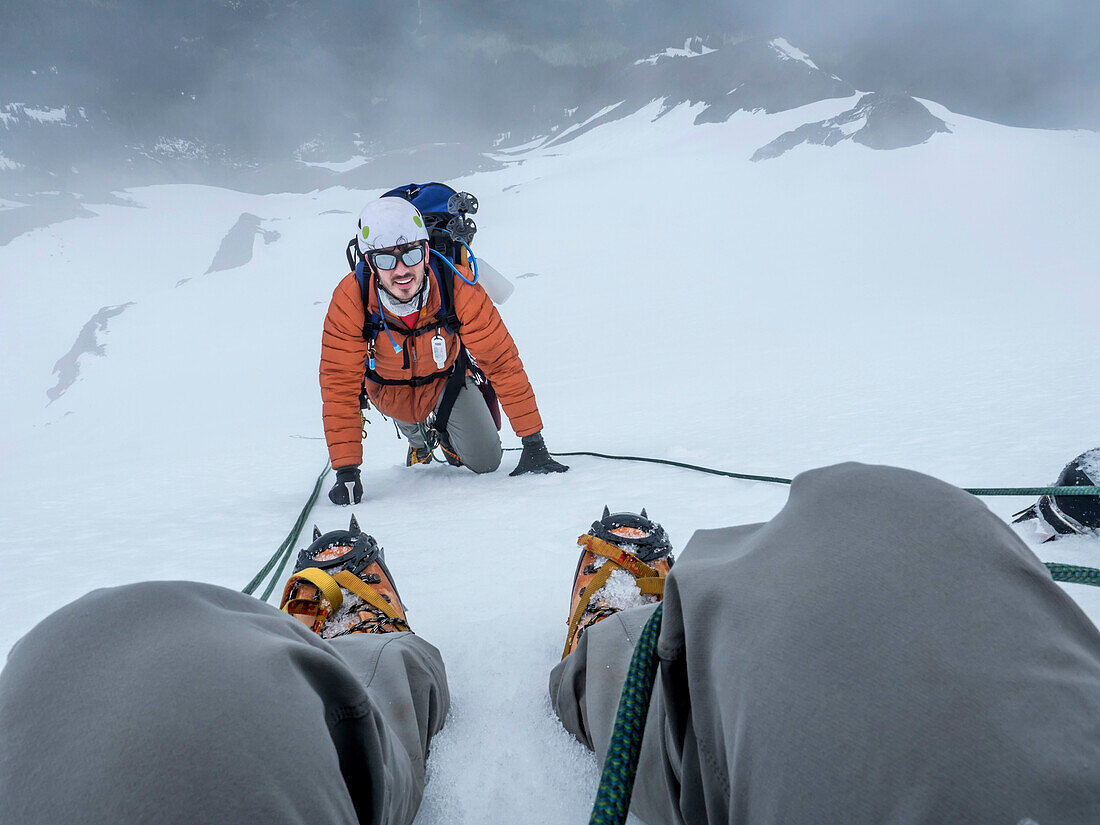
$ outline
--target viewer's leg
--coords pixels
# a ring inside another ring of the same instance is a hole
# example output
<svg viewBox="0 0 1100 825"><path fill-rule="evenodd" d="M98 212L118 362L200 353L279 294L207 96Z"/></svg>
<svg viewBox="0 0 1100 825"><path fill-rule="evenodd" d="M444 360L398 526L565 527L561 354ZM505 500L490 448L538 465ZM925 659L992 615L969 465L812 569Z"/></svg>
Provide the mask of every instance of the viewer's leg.
<svg viewBox="0 0 1100 825"><path fill-rule="evenodd" d="M565 728L595 753L598 762L602 766L610 740L621 694L636 641L657 605L648 605L622 611L588 628L581 637L576 649L552 669L550 677L550 695L552 706ZM660 680L654 685L631 806L632 812L648 823L674 822L679 815L668 807L674 795L669 788L669 771L662 747L661 726L664 714Z"/></svg>
<svg viewBox="0 0 1100 825"><path fill-rule="evenodd" d="M1100 633L1027 547L974 497L935 479L895 468L845 464L800 474L794 481L786 507L767 524L697 531L666 582L657 674L631 809L648 823L748 821L768 825L977 822L1100 823L1100 735ZM551 698L565 726L603 757L631 647L643 616L627 624L628 610L587 628L578 646L551 674Z"/></svg>
<svg viewBox="0 0 1100 825"><path fill-rule="evenodd" d="M576 570L565 651L569 651L550 674L550 701L563 726L594 752L601 764L605 761L623 687L637 641L656 608L665 576L672 563L672 546L662 527L643 515L607 512L580 541L584 548ZM632 801L632 811L649 823L680 821L678 814L669 807L674 798L661 734L665 713L662 689L657 683L651 700Z"/></svg>
<svg viewBox="0 0 1100 825"><path fill-rule="evenodd" d="M410 823L421 800L427 742L442 726L449 702L444 669L437 650L413 633L359 634L330 643L314 635L301 623L255 599L224 588L189 582L154 582L95 591L47 617L15 646L0 677L0 789L6 823L175 823L253 821L269 823Z"/></svg>
<svg viewBox="0 0 1100 825"><path fill-rule="evenodd" d="M607 750L622 688L624 684L633 650L641 631L657 605L646 605L617 613L591 627L583 634L576 650L553 668L550 677L550 698L555 711L565 728L596 754L601 763Z"/></svg>

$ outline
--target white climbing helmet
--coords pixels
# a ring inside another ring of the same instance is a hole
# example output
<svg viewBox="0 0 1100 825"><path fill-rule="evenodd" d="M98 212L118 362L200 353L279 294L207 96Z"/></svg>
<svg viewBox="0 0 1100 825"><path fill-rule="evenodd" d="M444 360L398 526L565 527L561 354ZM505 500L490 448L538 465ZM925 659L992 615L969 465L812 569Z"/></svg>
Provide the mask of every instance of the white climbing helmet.
<svg viewBox="0 0 1100 825"><path fill-rule="evenodd" d="M428 240L428 234L424 220L417 208L403 198L390 196L380 198L367 204L360 214L357 241L360 252L364 255L371 250L386 248Z"/></svg>

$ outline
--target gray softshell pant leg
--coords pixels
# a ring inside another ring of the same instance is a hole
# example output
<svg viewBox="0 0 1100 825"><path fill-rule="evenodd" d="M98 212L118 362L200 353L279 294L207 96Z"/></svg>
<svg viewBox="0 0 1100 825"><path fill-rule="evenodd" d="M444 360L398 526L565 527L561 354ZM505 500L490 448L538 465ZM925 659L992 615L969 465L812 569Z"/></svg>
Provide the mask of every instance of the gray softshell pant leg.
<svg viewBox="0 0 1100 825"><path fill-rule="evenodd" d="M154 582L94 591L47 617L15 645L0 676L0 817L6 825L65 822L82 824L235 822L408 824L413 820L422 798L425 759L430 738L442 727L449 703L444 667L437 650L414 633L349 636L323 641L297 621L258 600L224 588L191 582Z"/></svg>
<svg viewBox="0 0 1100 825"><path fill-rule="evenodd" d="M940 825L945 822L978 825L1093 825L1100 822L1100 633L1021 540L977 499L934 478L894 468L845 463L797 476L785 508L768 523L696 532L666 582L658 670L632 803L632 810L647 823L770 825ZM565 727L604 758L633 644L653 607L621 612L586 631L577 648L551 673L550 698Z"/></svg>
<svg viewBox="0 0 1100 825"><path fill-rule="evenodd" d="M479 474L493 472L499 467L502 457L502 449L500 437L483 395L472 377L467 375L463 388L458 392L447 426L447 435L451 445L466 467ZM393 419L398 428L415 448L422 450L427 448L419 431L417 423L404 422Z"/></svg>

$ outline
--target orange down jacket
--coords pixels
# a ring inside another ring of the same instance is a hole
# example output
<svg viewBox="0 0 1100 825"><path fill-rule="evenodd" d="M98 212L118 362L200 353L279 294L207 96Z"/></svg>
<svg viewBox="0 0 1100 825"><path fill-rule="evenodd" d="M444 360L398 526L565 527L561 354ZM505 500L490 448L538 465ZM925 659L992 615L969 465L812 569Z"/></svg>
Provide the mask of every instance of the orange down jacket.
<svg viewBox="0 0 1100 825"><path fill-rule="evenodd" d="M457 336L441 328L435 315L441 306L439 283L431 272L426 276L433 279L427 301L413 329L433 328L430 333L413 336L401 320L384 312L392 336L404 351L397 354L384 331L374 341L375 371L381 378L391 380L428 376L440 371L433 357L431 342L437 328L446 343L447 354L444 369L450 368L457 356L461 342L490 380L517 436L538 433L543 427L532 388L523 367L518 351L493 302L479 284L471 285L454 278L454 309L462 325ZM323 424L333 468L362 464L362 451L359 394L365 378L369 343L363 338L364 312L361 292L354 273L349 273L335 288L324 323L319 374L323 405ZM366 380L367 393L373 405L385 415L410 423L423 422L435 407L447 378L442 376L420 386L379 385ZM371 312L379 312L378 295L372 291L370 299ZM470 277L469 269L460 266L465 276Z"/></svg>

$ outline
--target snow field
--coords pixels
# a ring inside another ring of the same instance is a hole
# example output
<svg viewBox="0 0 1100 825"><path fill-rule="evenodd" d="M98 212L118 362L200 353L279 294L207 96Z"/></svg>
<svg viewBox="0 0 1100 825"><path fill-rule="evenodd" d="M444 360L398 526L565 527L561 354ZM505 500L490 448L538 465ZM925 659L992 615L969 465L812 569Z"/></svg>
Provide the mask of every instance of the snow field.
<svg viewBox="0 0 1100 825"><path fill-rule="evenodd" d="M854 101L838 99L775 115L738 113L728 123L694 127L689 106L658 116L660 105L555 146L502 155L509 167L451 183L480 197L476 250L506 274L533 272L501 308L535 387L551 450L585 449L662 457L738 471L781 475L848 459L899 464L969 487L1051 483L1066 460L1097 444L1100 288L1093 273L1100 254L1100 135L1001 128L933 108L955 131L908 150L878 153L860 146L800 147L775 160L749 163L752 152L789 128L845 111ZM316 373L322 320L361 206L382 190L256 196L198 186L159 186L122 192L138 207L94 206L98 216L39 229L0 248L0 370L0 572L24 597L0 604L0 650L6 650L42 616L90 589L152 578L190 578L241 588L283 540L325 459ZM694 529L767 520L784 505L785 487L578 457L564 476L508 478L518 454L507 453L500 473L478 477L450 466L402 467L406 447L375 411L365 445L363 504L335 509L322 497L306 527L345 528L351 511L382 545L415 629L444 653L453 699L452 715L433 747L421 824L524 820L535 810L546 823L577 822L587 814L597 778L594 760L561 730L546 700L546 677L560 654L579 536L603 510L647 508L681 550ZM78 382L47 407L52 366L99 307L134 302L98 337L106 357L83 356ZM250 264L203 276L222 238L243 211L256 214L280 240L255 244ZM1074 539L1033 547L1042 559L1100 566L1096 540ZM1100 617L1100 593L1070 584L1068 590L1095 621ZM986 499L993 512L1005 517L1029 500ZM505 446L519 444L505 424Z"/></svg>

